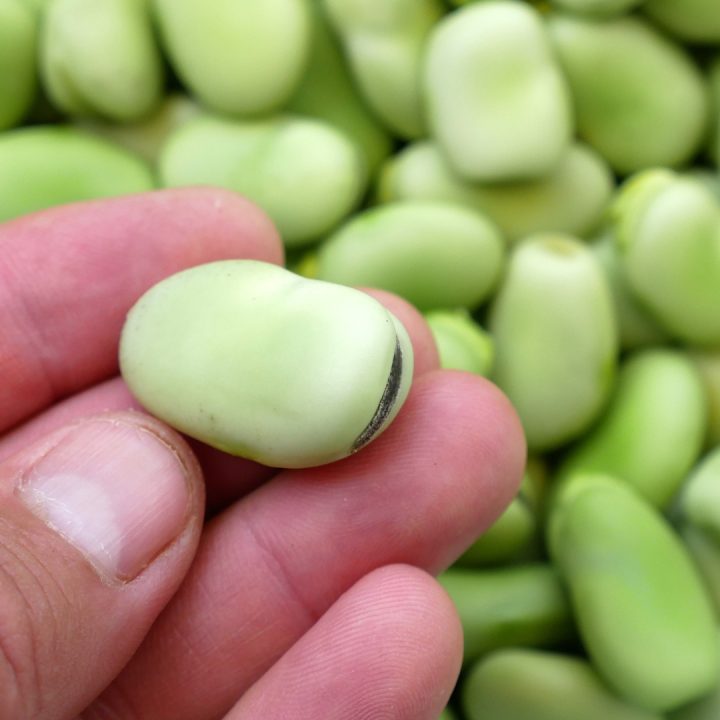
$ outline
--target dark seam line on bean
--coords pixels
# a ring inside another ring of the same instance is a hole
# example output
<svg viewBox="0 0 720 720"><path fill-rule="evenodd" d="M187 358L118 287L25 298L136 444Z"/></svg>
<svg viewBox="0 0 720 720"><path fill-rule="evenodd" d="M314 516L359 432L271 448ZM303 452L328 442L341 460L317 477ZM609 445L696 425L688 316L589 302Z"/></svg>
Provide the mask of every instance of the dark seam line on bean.
<svg viewBox="0 0 720 720"><path fill-rule="evenodd" d="M370 422L352 445L352 452L357 451L370 441L388 417L395 403L400 389L403 369L403 358L399 340L396 336L396 345L388 380L377 409Z"/></svg>

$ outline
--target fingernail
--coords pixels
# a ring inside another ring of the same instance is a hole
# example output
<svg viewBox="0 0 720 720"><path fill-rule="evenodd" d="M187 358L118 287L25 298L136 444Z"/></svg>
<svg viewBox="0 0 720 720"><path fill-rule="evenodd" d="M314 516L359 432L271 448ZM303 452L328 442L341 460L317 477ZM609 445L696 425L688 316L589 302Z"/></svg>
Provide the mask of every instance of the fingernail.
<svg viewBox="0 0 720 720"><path fill-rule="evenodd" d="M93 419L76 426L23 474L17 489L23 502L48 525L83 553L101 576L126 581L133 579L182 532L186 522L189 504L189 487L186 470L177 454L159 437L145 427L116 419Z"/></svg>

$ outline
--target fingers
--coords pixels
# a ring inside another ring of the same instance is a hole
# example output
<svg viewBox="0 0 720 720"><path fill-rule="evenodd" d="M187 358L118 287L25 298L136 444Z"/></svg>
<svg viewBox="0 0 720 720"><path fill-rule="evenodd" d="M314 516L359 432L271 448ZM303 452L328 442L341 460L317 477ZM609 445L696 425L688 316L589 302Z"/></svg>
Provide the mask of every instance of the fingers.
<svg viewBox="0 0 720 720"><path fill-rule="evenodd" d="M117 343L126 312L145 290L166 276L190 266L223 258L246 257L281 263L283 255L278 235L263 213L235 193L216 189L172 190L56 208L8 223L0 228L0 356L0 433L66 395L105 379L117 371Z"/></svg>
<svg viewBox="0 0 720 720"><path fill-rule="evenodd" d="M188 570L199 538L203 508L203 490L199 467L182 439L155 421L138 413L114 413L91 418L62 428L0 464L0 704L0 717L45 720L77 716L120 670L134 652Z"/></svg>
<svg viewBox="0 0 720 720"><path fill-rule="evenodd" d="M252 687L224 720L282 720L290 717L294 720L346 720L350 718L384 718L388 720L437 720L448 699L459 672L462 655L462 629L450 599L432 578L419 570L406 566L391 566L375 571L359 581L339 599L315 625Z"/></svg>
<svg viewBox="0 0 720 720"><path fill-rule="evenodd" d="M104 707L114 708L128 701L139 717L199 720L219 716L289 648L345 590L374 569L392 563L408 563L435 573L451 563L502 510L518 486L525 458L523 436L516 416L502 393L481 378L464 373L436 372L417 378L406 404L391 427L366 449L343 461L315 469L283 472L216 519L208 527L189 577L138 653L103 699Z"/></svg>
<svg viewBox="0 0 720 720"><path fill-rule="evenodd" d="M65 424L81 417L111 410L141 409L139 403L134 399L121 379L116 378L104 382L57 403L50 408L18 427L0 439L0 461L29 443ZM207 508L212 515L254 489L274 475L276 471L253 462L232 457L198 442L189 441L202 466L207 486ZM366 290L398 317L409 333L415 356L415 376L436 369L438 365L438 357L436 347L428 326L421 314L411 305L397 296L381 290Z"/></svg>

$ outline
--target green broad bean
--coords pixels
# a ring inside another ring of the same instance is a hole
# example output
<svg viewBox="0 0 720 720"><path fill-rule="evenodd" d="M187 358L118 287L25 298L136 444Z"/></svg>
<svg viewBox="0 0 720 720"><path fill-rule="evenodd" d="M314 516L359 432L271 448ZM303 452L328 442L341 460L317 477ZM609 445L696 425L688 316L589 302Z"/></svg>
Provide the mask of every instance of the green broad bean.
<svg viewBox="0 0 720 720"><path fill-rule="evenodd" d="M709 73L709 81L711 90L712 104L712 125L710 133L710 143L709 152L711 157L716 165L716 169L720 169L720 53L712 63Z"/></svg>
<svg viewBox="0 0 720 720"><path fill-rule="evenodd" d="M199 117L203 112L199 106L185 95L173 94L166 97L154 113L145 119L132 123L119 124L92 119L84 119L76 120L75 124L83 130L104 139L110 141L139 156L155 169L157 166L162 148L170 135L189 121Z"/></svg>
<svg viewBox="0 0 720 720"><path fill-rule="evenodd" d="M153 36L150 8L147 0L51 0L42 17L40 67L44 84L52 100L59 108L72 115L109 118L121 122L137 120L151 112L160 103L163 81L162 61Z"/></svg>
<svg viewBox="0 0 720 720"><path fill-rule="evenodd" d="M575 105L579 135L602 155L616 172L623 175L654 166L678 166L690 160L704 140L709 111L706 85L699 70L685 51L638 17L628 16L600 22L568 14L553 13L549 16L547 27L570 84Z"/></svg>
<svg viewBox="0 0 720 720"><path fill-rule="evenodd" d="M660 715L631 705L616 697L597 674L589 663L579 658L534 650L512 649L498 652L477 664L468 675L463 687L463 704L467 720L662 720Z"/></svg>
<svg viewBox="0 0 720 720"><path fill-rule="evenodd" d="M642 8L643 13L663 29L685 42L692 43L720 43L720 9L717 0L683 0L679 2L675 0L646 0Z"/></svg>
<svg viewBox="0 0 720 720"><path fill-rule="evenodd" d="M702 184L720 201L720 173L709 168L703 167L694 167L683 174L687 177L694 179Z"/></svg>
<svg viewBox="0 0 720 720"><path fill-rule="evenodd" d="M540 14L530 6L508 0L496 0L470 5L452 13L438 23L430 38L424 80L430 130L453 169L465 179L486 182L499 182L537 179L555 170L569 146L573 127L571 101L566 83L555 60L543 27Z"/></svg>
<svg viewBox="0 0 720 720"><path fill-rule="evenodd" d="M19 123L27 113L34 98L36 87L36 66L37 22L32 12L27 7L24 0L0 0L0 130L12 127Z"/></svg>
<svg viewBox="0 0 720 720"><path fill-rule="evenodd" d="M338 43L332 32L321 6L321 0L311 0L313 15L313 38L307 67L298 87L287 108L290 112L317 118L344 132L362 149L368 168L369 175L373 175L392 150L392 142L389 134L367 108L356 89Z"/></svg>
<svg viewBox="0 0 720 720"><path fill-rule="evenodd" d="M373 298L357 290L302 278L280 267L250 260L229 260L199 266L167 278L146 293L130 311L120 341L120 367L129 388L150 412L185 433L219 449L275 467L299 468L327 463L351 455L383 431L394 418L407 396L413 372L413 351L404 327Z"/></svg>
<svg viewBox="0 0 720 720"><path fill-rule="evenodd" d="M435 144L429 141L422 141L408 146L387 162L379 179L378 196L380 201L423 200L454 202L485 213L496 224L511 243L538 232L556 232L585 236L595 230L609 204L614 185L613 177L605 161L592 149L582 143L574 143L562 157L558 166L546 176L535 181L496 184L472 183L464 180L455 174Z"/></svg>
<svg viewBox="0 0 720 720"><path fill-rule="evenodd" d="M319 249L317 257L317 278L347 285L364 285L382 288L398 294L417 306L421 311L462 307L471 309L480 305L494 289L499 279L504 259L504 244L496 228L480 214L451 204L407 202L373 208L356 216L327 240Z"/></svg>
<svg viewBox="0 0 720 720"><path fill-rule="evenodd" d="M456 717L449 708L446 708L441 714L439 720L456 720Z"/></svg>
<svg viewBox="0 0 720 720"><path fill-rule="evenodd" d="M698 572L704 584L706 594L714 609L716 620L720 621L720 546L711 538L707 534L688 523L681 521L678 530L684 545L693 561Z"/></svg>
<svg viewBox="0 0 720 720"><path fill-rule="evenodd" d="M646 0L550 0L552 4L561 9L566 10L583 15L587 15L592 17L605 18L629 12L646 2Z"/></svg>
<svg viewBox="0 0 720 720"><path fill-rule="evenodd" d="M0 222L42 209L73 202L147 191L153 189L154 183L150 170L140 159L109 143L70 127L60 126L36 126L12 130L0 135Z"/></svg>
<svg viewBox="0 0 720 720"><path fill-rule="evenodd" d="M360 152L345 135L326 123L300 116L284 116L256 121L243 121L207 116L188 122L171 135L161 152L159 165L160 183L167 187L201 184L218 185L242 193L265 210L277 226L286 246L295 247L312 242L329 232L349 214L360 200L367 178Z"/></svg>
<svg viewBox="0 0 720 720"><path fill-rule="evenodd" d="M510 504L501 515L461 556L456 562L456 567L473 568L512 562L525 557L532 551L537 535L538 525L534 512L520 493Z"/></svg>
<svg viewBox="0 0 720 720"><path fill-rule="evenodd" d="M516 247L511 257L502 283L491 307L489 329L495 341L496 353L493 378L514 404L524 427L529 447L534 450L549 450L565 444L585 431L599 415L608 400L614 381L618 344L610 290L598 262L590 249L577 240L562 235L541 235L526 240Z"/></svg>
<svg viewBox="0 0 720 720"><path fill-rule="evenodd" d="M720 548L720 444L704 457L702 461L689 477L683 489L680 503L680 507L684 520L702 532Z"/></svg>
<svg viewBox="0 0 720 720"><path fill-rule="evenodd" d="M462 370L488 377L492 368L494 349L492 338L472 317L465 309L457 310L437 310L426 313L425 318L429 326L438 349L441 368Z"/></svg>
<svg viewBox="0 0 720 720"><path fill-rule="evenodd" d="M706 447L713 447L720 444L720 349L714 351L704 352L692 352L690 356L700 374L704 387L709 417Z"/></svg>
<svg viewBox="0 0 720 720"><path fill-rule="evenodd" d="M204 105L221 113L242 116L262 115L276 111L288 102L298 86L307 61L311 40L311 19L307 0L175 0L154 0L154 7L165 49L175 70L183 82Z"/></svg>
<svg viewBox="0 0 720 720"><path fill-rule="evenodd" d="M445 10L440 0L322 0L328 15L341 40L353 75L368 104L391 131L403 138L411 139L424 136L426 126L421 87L422 65L428 34Z"/></svg>
<svg viewBox="0 0 720 720"><path fill-rule="evenodd" d="M692 362L684 353L670 349L650 349L636 353L622 363L610 404L597 423L569 453L560 468L560 476L565 477L580 473L599 473L613 476L629 484L649 503L660 508L667 508L701 454L707 427L707 413L702 381Z"/></svg>
<svg viewBox="0 0 720 720"><path fill-rule="evenodd" d="M700 345L720 345L720 202L702 182L664 170L650 170L633 177L620 192L614 206L614 232L625 276L634 294L653 314L670 334L688 343Z"/></svg>
<svg viewBox="0 0 720 720"><path fill-rule="evenodd" d="M719 676L715 689L710 693L701 699L668 714L668 720L717 720L720 716L720 678ZM718 635L718 641L720 641L720 635Z"/></svg>
<svg viewBox="0 0 720 720"><path fill-rule="evenodd" d="M452 568L439 577L439 581L453 600L463 626L464 640L464 663L468 664L496 649L517 646L548 646L561 644L575 637L572 615L568 600L555 569L544 563L492 569L477 570Z"/></svg>
<svg viewBox="0 0 720 720"><path fill-rule="evenodd" d="M665 519L630 488L619 482L594 478L565 497L551 524L553 558L569 590L575 616L583 643L599 673L620 696L641 707L658 712L670 710L712 691L720 671L720 656L715 638L715 622L710 604L690 557Z"/></svg>
<svg viewBox="0 0 720 720"><path fill-rule="evenodd" d="M667 334L645 307L640 304L628 286L612 232L606 231L600 238L593 242L591 246L601 264L612 292L621 347L626 350L633 350L651 345L658 345L668 340Z"/></svg>

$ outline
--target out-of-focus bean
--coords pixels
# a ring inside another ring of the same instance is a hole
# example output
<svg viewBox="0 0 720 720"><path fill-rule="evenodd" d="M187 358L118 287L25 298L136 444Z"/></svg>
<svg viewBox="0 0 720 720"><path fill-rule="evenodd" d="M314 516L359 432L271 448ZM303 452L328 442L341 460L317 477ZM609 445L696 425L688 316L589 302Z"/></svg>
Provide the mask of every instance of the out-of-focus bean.
<svg viewBox="0 0 720 720"><path fill-rule="evenodd" d="M610 291L599 264L591 250L578 241L566 236L546 235L528 239L515 249L491 310L490 331L495 341L496 355L493 377L510 398L519 414L531 449L544 450L558 447L584 432L604 408L614 382L617 351L617 334Z"/></svg>
<svg viewBox="0 0 720 720"><path fill-rule="evenodd" d="M559 472L565 477L580 473L600 473L613 476L628 483L651 504L663 508L669 504L700 455L706 434L707 420L706 404L701 379L691 360L683 352L667 349L652 349L634 354L622 364L610 405L596 425L567 456Z"/></svg>
<svg viewBox="0 0 720 720"><path fill-rule="evenodd" d="M497 652L477 664L466 678L463 688L463 705L468 720L662 720L660 716L627 703L615 696L589 664L580 658L545 652L521 649L512 649Z"/></svg>
<svg viewBox="0 0 720 720"><path fill-rule="evenodd" d="M392 150L391 138L386 130L367 108L354 86L337 40L333 34L321 5L322 0L310 0L313 16L313 28L312 43L308 65L297 89L288 106L288 111L317 118L326 122L347 133L363 152L370 175L374 173Z"/></svg>
<svg viewBox="0 0 720 720"><path fill-rule="evenodd" d="M349 285L364 285L378 287L397 293L424 311L458 307L475 308L487 298L497 284L504 260L504 244L494 225L478 213L451 204L408 202L378 207L359 214L327 240L318 250L317 278Z"/></svg>
<svg viewBox="0 0 720 720"><path fill-rule="evenodd" d="M706 446L711 447L720 444L720 349L715 351L701 352L692 352L690 356L699 372L703 382L708 412L708 430Z"/></svg>
<svg viewBox="0 0 720 720"><path fill-rule="evenodd" d="M36 88L36 71L37 21L23 0L0 0L0 130L14 126L25 116L34 97Z"/></svg>
<svg viewBox="0 0 720 720"><path fill-rule="evenodd" d="M685 42L696 43L715 43L720 42L720 9L716 0L684 0L680 3L675 0L646 0L642 8L643 12L662 28Z"/></svg>
<svg viewBox="0 0 720 720"><path fill-rule="evenodd" d="M630 350L651 345L658 345L668 340L667 334L645 307L639 303L627 283L613 235L611 231L606 231L592 243L592 248L601 264L612 291L621 347Z"/></svg>
<svg viewBox="0 0 720 720"><path fill-rule="evenodd" d="M712 690L720 673L720 656L715 638L715 623L711 607L693 564L678 538L660 514L624 483L593 478L591 482L580 483L563 500L551 524L553 557L568 587L583 643L600 674L625 699L649 710L667 711L695 699Z"/></svg>
<svg viewBox="0 0 720 720"><path fill-rule="evenodd" d="M107 142L71 127L55 126L36 126L10 131L0 135L0 222L52 206L79 201L146 191L155 187L151 171L139 158Z"/></svg>
<svg viewBox="0 0 720 720"><path fill-rule="evenodd" d="M610 201L614 181L606 162L592 149L581 143L574 143L563 156L558 166L546 176L535 181L495 184L472 183L464 180L454 173L435 144L429 141L423 141L408 146L386 163L378 186L378 197L381 202L404 200L428 200L454 202L481 211L494 221L511 243L524 237L541 232L558 232L585 237L597 227Z"/></svg>
<svg viewBox="0 0 720 720"><path fill-rule="evenodd" d="M487 570L465 570L452 568L438 578L456 605L464 629L464 662L469 663L498 648L520 646L551 646L563 643L575 637L568 600L555 570L550 565L534 564Z"/></svg>
<svg viewBox="0 0 720 720"><path fill-rule="evenodd" d="M217 185L238 191L262 207L276 224L285 243L292 247L312 242L333 229L359 202L366 180L366 169L358 150L345 134L327 124L310 118L286 116L257 121L242 121L206 116L186 123L169 138L160 156L160 177L163 185L169 187L199 184Z"/></svg>
<svg viewBox="0 0 720 720"><path fill-rule="evenodd" d="M549 17L548 26L553 42L569 80L576 109L578 130L581 137L601 153L618 173L625 174L660 165L677 166L687 162L698 149L703 141L708 119L707 90L701 73L685 51L638 17L626 16L603 22L557 13Z"/></svg>
<svg viewBox="0 0 720 720"><path fill-rule="evenodd" d="M474 4L450 14L438 23L430 38L425 76L425 88L431 132L456 172L467 179L486 182L535 179L554 171L569 146L573 127L571 101L565 80L556 62L544 30L540 14L530 6L508 0L493 0Z"/></svg>
<svg viewBox="0 0 720 720"><path fill-rule="evenodd" d="M311 19L307 0L171 0L154 0L154 6L166 52L182 81L203 104L219 112L242 116L266 114L275 111L288 102L301 79L309 53L311 40Z"/></svg>
<svg viewBox="0 0 720 720"><path fill-rule="evenodd" d="M665 170L649 170L632 178L620 192L614 207L614 233L625 275L633 292L651 311L670 334L686 342L706 346L720 345L720 205L720 201L700 181Z"/></svg>
<svg viewBox="0 0 720 720"><path fill-rule="evenodd" d="M444 11L441 0L323 0L327 12L341 39L354 76L369 105L393 132L405 138L417 138L424 134L426 125L421 90L421 74L427 36Z"/></svg>
<svg viewBox="0 0 720 720"><path fill-rule="evenodd" d="M493 364L494 350L492 338L472 317L465 309L438 311L426 313L425 318L431 330L438 349L441 367L445 369L463 370L485 376L489 375Z"/></svg>
<svg viewBox="0 0 720 720"><path fill-rule="evenodd" d="M80 116L100 116L122 122L142 119L160 103L163 77L161 56L153 38L149 0L52 0L41 18L41 69L45 86L55 104L69 114Z"/></svg>

